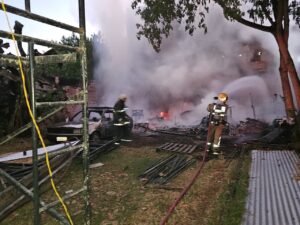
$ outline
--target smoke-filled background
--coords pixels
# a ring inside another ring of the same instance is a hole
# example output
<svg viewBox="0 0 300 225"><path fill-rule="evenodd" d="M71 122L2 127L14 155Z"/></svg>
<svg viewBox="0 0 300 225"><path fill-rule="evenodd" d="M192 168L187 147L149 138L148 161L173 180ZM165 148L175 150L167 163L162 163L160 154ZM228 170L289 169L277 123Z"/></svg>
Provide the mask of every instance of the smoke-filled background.
<svg viewBox="0 0 300 225"><path fill-rule="evenodd" d="M202 30L196 31L192 37L183 31L183 26L175 25L173 31L168 39L164 39L160 53L156 53L144 37L141 41L137 41L136 34L137 30L135 25L139 20L130 6L131 0L101 0L87 6L87 20L95 29L100 31L101 37L101 44L97 46L95 53L100 59L95 69L97 90L99 105L113 105L121 93L126 93L129 98L127 104L130 109L143 109L146 117L153 117L163 111L168 111L172 119L179 123L183 118L179 115L185 111L192 110L184 123L198 121L207 114L206 107L220 91L226 91L229 95L229 104L232 108L231 122L237 122L248 117L253 118L253 104L257 118L269 122L276 117L282 117L284 113L284 105L280 96L282 92L280 84L278 68L279 53L274 39L270 34L261 32L236 23L229 22L224 19L220 8L215 6L211 8L206 20L208 27L208 32L205 36ZM267 70L262 73L253 70L250 65L253 60L253 44L263 49L261 57L267 62ZM296 36L291 35L292 43L290 47L296 63L299 58L300 48L296 46Z"/></svg>

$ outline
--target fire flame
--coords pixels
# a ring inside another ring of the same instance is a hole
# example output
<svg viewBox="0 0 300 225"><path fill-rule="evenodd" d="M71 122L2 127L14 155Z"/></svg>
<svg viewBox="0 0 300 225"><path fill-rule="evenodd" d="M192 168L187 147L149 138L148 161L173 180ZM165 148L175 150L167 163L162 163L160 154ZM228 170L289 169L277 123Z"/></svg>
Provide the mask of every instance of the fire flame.
<svg viewBox="0 0 300 225"><path fill-rule="evenodd" d="M160 112L160 118L164 120L169 120L170 118L170 116L168 112Z"/></svg>

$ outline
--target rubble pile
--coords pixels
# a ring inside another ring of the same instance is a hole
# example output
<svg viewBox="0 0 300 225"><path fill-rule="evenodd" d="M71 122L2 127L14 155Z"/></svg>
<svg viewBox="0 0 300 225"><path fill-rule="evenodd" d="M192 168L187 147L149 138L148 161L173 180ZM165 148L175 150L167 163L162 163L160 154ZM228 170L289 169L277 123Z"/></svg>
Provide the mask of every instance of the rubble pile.
<svg viewBox="0 0 300 225"><path fill-rule="evenodd" d="M242 135L255 134L259 134L263 132L268 126L268 124L264 122L254 119L250 118L246 118L246 121L240 121L240 122L235 128L233 131L233 135L237 135L238 136Z"/></svg>

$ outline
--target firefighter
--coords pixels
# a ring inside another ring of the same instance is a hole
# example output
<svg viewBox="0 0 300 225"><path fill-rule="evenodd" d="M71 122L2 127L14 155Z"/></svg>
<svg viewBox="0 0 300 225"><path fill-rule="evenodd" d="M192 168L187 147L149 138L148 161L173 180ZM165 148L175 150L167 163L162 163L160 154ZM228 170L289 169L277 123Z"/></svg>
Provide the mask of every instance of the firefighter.
<svg viewBox="0 0 300 225"><path fill-rule="evenodd" d="M131 141L129 138L129 131L128 126L130 123L128 116L126 113L127 108L126 107L125 103L127 99L127 97L125 94L121 94L119 97L118 101L115 103L114 108L114 116L113 121L114 119L114 124L116 131L116 136L117 140L115 143L116 145L120 144L120 141Z"/></svg>
<svg viewBox="0 0 300 225"><path fill-rule="evenodd" d="M212 103L208 105L207 109L210 113L209 124L207 138L207 143L206 143L209 156L213 155L215 157L219 157L220 151L220 149L219 151L221 139L222 131L227 124L227 115L228 106L226 103L228 99L228 95L225 93L219 93L217 98L218 102L216 103Z"/></svg>

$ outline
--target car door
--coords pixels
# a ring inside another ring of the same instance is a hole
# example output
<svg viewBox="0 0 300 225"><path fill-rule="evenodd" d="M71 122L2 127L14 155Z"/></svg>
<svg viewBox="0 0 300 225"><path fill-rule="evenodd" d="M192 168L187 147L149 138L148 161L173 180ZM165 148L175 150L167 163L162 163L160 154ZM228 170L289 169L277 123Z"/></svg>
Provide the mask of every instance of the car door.
<svg viewBox="0 0 300 225"><path fill-rule="evenodd" d="M102 114L102 126L106 137L110 137L115 136L115 126L113 124L113 111L108 109L106 110L104 110Z"/></svg>
<svg viewBox="0 0 300 225"><path fill-rule="evenodd" d="M99 127L100 129L102 125L101 116L101 112L100 112L96 110L90 110L88 115L89 117L89 133L90 135L94 133L95 131L99 131ZM101 137L101 132L99 134Z"/></svg>

